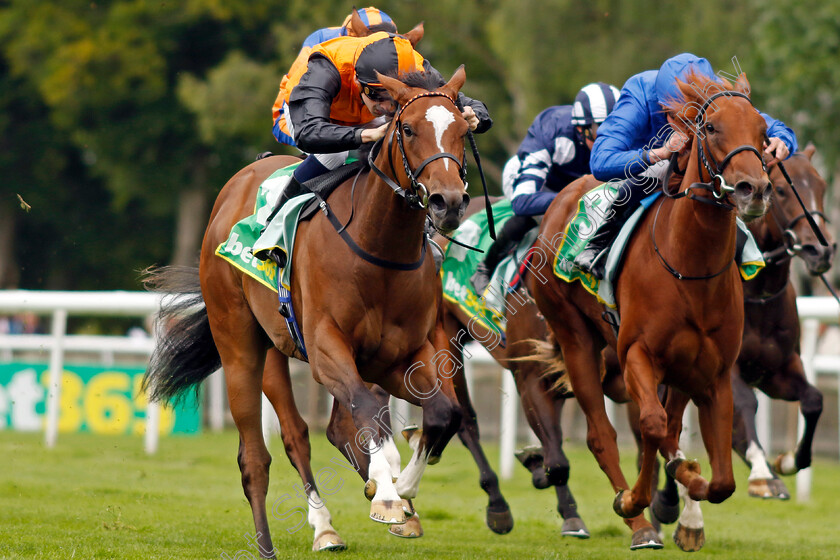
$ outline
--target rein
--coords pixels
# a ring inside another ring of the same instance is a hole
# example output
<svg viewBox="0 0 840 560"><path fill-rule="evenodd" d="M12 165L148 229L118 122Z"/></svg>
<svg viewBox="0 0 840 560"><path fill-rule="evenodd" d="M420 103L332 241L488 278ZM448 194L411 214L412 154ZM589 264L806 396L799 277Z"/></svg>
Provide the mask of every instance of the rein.
<svg viewBox="0 0 840 560"><path fill-rule="evenodd" d="M388 161L394 178L390 177L375 164L374 159L378 154L384 142L384 137L375 143L368 156L368 163L371 169L398 195L405 199L411 208L420 209L426 209L429 195L428 190L425 185L417 180L418 176L428 164L439 159L446 158L455 161L459 168L460 177L466 189L468 185L466 181L466 147L461 159L448 152L440 152L426 159L413 172L409 164L407 155L405 151L401 129L401 116L406 107L418 99L428 97L444 97L458 107L454 100L443 92L425 92L417 95L407 101L398 111L394 120L394 125L391 133L388 137ZM394 180L397 175L393 160L393 152L392 148L395 137L399 149L405 173L410 182L410 191L404 188Z"/></svg>
<svg viewBox="0 0 840 560"><path fill-rule="evenodd" d="M742 97L752 104L748 96L740 92L730 91L722 91L714 94L708 98L695 117L696 130L695 139L697 154L698 175L702 180L704 167L710 178L708 183L697 182L692 184L679 193L673 194L668 191L668 179L677 167L677 153L673 154L668 175L662 184L662 190L666 197L672 199L686 198L726 210L733 210L735 206L724 199L731 193L735 191L735 187L728 185L721 173L737 154L744 152L753 152L762 163L762 168L766 173L766 167L759 151L752 145L742 145L730 151L718 164L708 147L707 137L701 137L700 130L707 110L714 100L720 97ZM664 268L678 280L707 280L723 274L735 260L730 260L719 272L706 275L691 276L680 273L665 259L656 242L655 235L656 226L660 211L665 200L663 197L658 206L650 230L651 240L656 254ZM696 190L705 190L711 192L713 198L698 196L693 192Z"/></svg>

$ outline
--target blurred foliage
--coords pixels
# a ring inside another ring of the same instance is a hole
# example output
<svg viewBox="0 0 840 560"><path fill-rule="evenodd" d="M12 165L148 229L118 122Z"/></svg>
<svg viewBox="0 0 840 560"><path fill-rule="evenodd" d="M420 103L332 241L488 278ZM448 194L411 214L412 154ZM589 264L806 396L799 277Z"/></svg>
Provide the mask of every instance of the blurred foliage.
<svg viewBox="0 0 840 560"><path fill-rule="evenodd" d="M281 76L293 61L304 38L317 28L340 25L353 4L336 0L272 0L234 3L221 0L0 0L0 219L13 220L13 240L4 247L0 226L0 257L14 260L18 278L0 273L0 283L28 288L99 289L138 289L137 271L151 264L173 262L180 194L200 191L209 204L228 178L264 150L294 154L271 138L271 109ZM657 67L668 57L687 50L709 58L715 67L733 73L733 55L750 79L757 105L796 128L802 142L815 141L831 175L838 146L832 135L838 123L840 5L812 0L733 1L713 0L689 4L674 0L650 3L609 0L460 0L384 0L377 3L405 31L423 20L426 34L417 49L447 77L462 63L467 71L466 95L485 101L495 121L494 129L476 138L492 191L498 192L502 165L517 147L534 116L548 105L570 103L583 84L602 80L620 87L630 75ZM471 191L476 195L481 187L476 168L470 167ZM33 207L29 213L20 208L18 194ZM197 247L203 231L188 232Z"/></svg>

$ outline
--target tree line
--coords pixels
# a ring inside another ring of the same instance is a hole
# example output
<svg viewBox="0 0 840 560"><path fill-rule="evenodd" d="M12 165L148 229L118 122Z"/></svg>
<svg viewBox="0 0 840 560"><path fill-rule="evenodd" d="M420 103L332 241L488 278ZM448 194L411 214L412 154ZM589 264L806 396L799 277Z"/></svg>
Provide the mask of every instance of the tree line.
<svg viewBox="0 0 840 560"><path fill-rule="evenodd" d="M260 152L295 153L275 142L271 134L271 109L280 81L307 35L320 27L340 25L353 3L334 0L267 0L260 2L125 0L0 0L0 288L51 289L139 289L139 270L153 264L195 265L202 234L215 196L228 178ZM477 140L491 188L500 193L501 167L518 146L532 118L546 106L571 103L580 86L600 80L620 87L633 73L658 68L667 57L687 50L709 59L715 67L732 72L732 56L749 77L756 105L795 128L802 145L813 140L822 156L821 171L830 178L840 177L836 157L840 148L833 134L838 124L840 4L810 0L665 2L650 3L613 0L460 0L386 0L376 3L405 31L424 20L426 33L417 49L447 77L462 63L467 67L466 94L486 102L496 124ZM481 189L476 168L470 167L471 190ZM833 196L829 207L839 220Z"/></svg>

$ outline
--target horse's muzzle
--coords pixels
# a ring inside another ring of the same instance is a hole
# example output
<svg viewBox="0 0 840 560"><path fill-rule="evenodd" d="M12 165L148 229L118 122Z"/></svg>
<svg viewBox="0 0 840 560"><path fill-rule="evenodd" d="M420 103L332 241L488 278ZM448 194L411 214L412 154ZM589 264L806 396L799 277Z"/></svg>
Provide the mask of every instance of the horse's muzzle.
<svg viewBox="0 0 840 560"><path fill-rule="evenodd" d="M831 267L836 249L836 241L827 247L820 244L808 244L802 246L799 255L805 263L808 271L811 275L816 276L827 272Z"/></svg>
<svg viewBox="0 0 840 560"><path fill-rule="evenodd" d="M442 193L438 192L430 195L428 201L428 208L436 229L444 233L448 233L453 231L458 228L465 213L470 198L468 194L461 192L450 192Z"/></svg>
<svg viewBox="0 0 840 560"><path fill-rule="evenodd" d="M734 197L738 211L739 216L744 222L748 222L765 215L770 207L772 190L772 186L769 179L765 178L756 180L749 180L745 179L737 182L734 188Z"/></svg>

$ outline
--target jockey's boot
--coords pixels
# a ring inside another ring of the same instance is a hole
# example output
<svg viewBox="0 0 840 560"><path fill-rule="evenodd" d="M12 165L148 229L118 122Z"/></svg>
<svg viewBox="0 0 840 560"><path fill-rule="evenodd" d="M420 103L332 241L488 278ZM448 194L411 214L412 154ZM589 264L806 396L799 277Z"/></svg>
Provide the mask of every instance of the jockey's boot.
<svg viewBox="0 0 840 560"><path fill-rule="evenodd" d="M597 227L590 238L584 250L575 257L574 265L584 272L589 273L601 281L605 275L605 266L610 245L617 235L626 219L636 207L630 204L612 204L604 210L605 219Z"/></svg>
<svg viewBox="0 0 840 560"><path fill-rule="evenodd" d="M266 220L266 224L270 223L286 202L292 198L310 192L307 188L300 183L294 175L292 175L289 182L284 189L278 198L272 211Z"/></svg>
<svg viewBox="0 0 840 560"><path fill-rule="evenodd" d="M478 264L475 272L470 279L470 281L478 295L482 295L486 289L494 272L496 267L508 252L515 248L517 241L511 239L505 234L503 229L500 233L496 241L488 248L487 253L483 261Z"/></svg>

